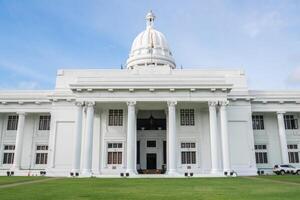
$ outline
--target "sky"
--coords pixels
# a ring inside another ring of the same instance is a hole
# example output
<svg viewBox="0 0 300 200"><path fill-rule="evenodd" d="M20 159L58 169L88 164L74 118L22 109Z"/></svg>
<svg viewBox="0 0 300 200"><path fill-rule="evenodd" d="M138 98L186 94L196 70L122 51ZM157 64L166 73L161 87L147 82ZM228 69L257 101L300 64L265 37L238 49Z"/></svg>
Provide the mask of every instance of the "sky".
<svg viewBox="0 0 300 200"><path fill-rule="evenodd" d="M256 90L300 90L300 0L184 0L68 0L0 0L0 90L21 89L53 89L55 85L55 76L58 69L118 68L125 65L132 42L139 32L145 29L145 15L151 9L156 16L155 28L163 33L167 39L177 65L186 68L205 68L244 69L248 79L249 89Z"/></svg>

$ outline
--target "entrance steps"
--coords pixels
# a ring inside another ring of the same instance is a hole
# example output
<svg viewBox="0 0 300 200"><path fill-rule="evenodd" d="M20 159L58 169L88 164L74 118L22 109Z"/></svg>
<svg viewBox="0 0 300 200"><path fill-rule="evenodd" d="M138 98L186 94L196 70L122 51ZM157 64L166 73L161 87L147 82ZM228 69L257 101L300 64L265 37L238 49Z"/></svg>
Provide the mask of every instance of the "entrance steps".
<svg viewBox="0 0 300 200"><path fill-rule="evenodd" d="M155 174L155 175L159 174L163 174L164 172L164 170L158 169L146 169L142 170L138 170L139 174Z"/></svg>

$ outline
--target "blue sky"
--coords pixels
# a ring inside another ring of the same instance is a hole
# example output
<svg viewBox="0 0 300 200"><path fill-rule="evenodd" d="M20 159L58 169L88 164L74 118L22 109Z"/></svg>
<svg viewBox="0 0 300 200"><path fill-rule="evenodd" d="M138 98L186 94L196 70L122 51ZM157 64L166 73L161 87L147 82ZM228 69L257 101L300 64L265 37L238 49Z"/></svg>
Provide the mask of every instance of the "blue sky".
<svg viewBox="0 0 300 200"><path fill-rule="evenodd" d="M250 89L289 90L300 89L300 1L296 0L234 0L212 0L208 1L196 0L177 1L171 0L133 0L129 1L121 0L25 0L0 0L0 89L54 89L56 70L63 68L120 68L121 64L125 64L132 42L136 35L145 28L145 15L151 8L157 17L154 26L160 31L164 33L167 38L177 64L186 68L241 68L245 70L247 75Z"/></svg>

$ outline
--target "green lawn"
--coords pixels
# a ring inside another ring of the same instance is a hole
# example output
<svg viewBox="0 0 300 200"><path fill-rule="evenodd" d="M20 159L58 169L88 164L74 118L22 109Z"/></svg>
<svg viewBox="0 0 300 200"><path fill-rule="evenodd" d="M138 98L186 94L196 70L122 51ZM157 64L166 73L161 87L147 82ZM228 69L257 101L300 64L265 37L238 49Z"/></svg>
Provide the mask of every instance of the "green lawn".
<svg viewBox="0 0 300 200"><path fill-rule="evenodd" d="M229 200L240 199L269 200L300 199L300 176L265 176L261 177L218 178L202 178L180 179L101 179L97 178L83 179L78 179L66 178L55 180L51 180L44 182L20 185L8 188L0 188L0 200L12 199L16 200L19 199L45 200L52 199L58 200L62 199L66 200L93 199L103 199L107 200L112 199L140 199L147 200L145 199L158 200L156 199L172 200L199 199L212 200L231 199ZM10 178L16 181L24 181L24 177L0 177L0 183L5 182Z"/></svg>
<svg viewBox="0 0 300 200"><path fill-rule="evenodd" d="M0 186L3 185L17 183L30 181L43 179L46 177L39 177L41 176L33 177L35 176L27 177L11 177L3 176L5 177L0 177Z"/></svg>
<svg viewBox="0 0 300 200"><path fill-rule="evenodd" d="M292 182L299 183L300 185L300 176L290 175L286 175L284 176L259 176L259 178L267 179L271 180L280 181Z"/></svg>

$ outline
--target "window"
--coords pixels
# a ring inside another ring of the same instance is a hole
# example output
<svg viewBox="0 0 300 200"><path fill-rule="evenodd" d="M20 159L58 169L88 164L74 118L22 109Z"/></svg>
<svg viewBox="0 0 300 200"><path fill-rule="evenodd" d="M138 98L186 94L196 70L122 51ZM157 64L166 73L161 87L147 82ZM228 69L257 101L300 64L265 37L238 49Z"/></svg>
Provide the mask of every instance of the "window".
<svg viewBox="0 0 300 200"><path fill-rule="evenodd" d="M147 147L153 147L151 148L156 147L156 141L155 140L153 141L147 141Z"/></svg>
<svg viewBox="0 0 300 200"><path fill-rule="evenodd" d="M284 115L285 130L286 129L298 129L298 121L299 120L295 119L294 115Z"/></svg>
<svg viewBox="0 0 300 200"><path fill-rule="evenodd" d="M37 145L36 148L36 157L35 164L47 164L48 150L48 145Z"/></svg>
<svg viewBox="0 0 300 200"><path fill-rule="evenodd" d="M261 145L255 145L255 149L256 163L259 164L266 164L268 163L267 150L267 145L263 144Z"/></svg>
<svg viewBox="0 0 300 200"><path fill-rule="evenodd" d="M18 115L12 115L8 116L7 130L17 130L18 122Z"/></svg>
<svg viewBox="0 0 300 200"><path fill-rule="evenodd" d="M189 148L187 149L191 148L195 148L195 143L181 143L181 148Z"/></svg>
<svg viewBox="0 0 300 200"><path fill-rule="evenodd" d="M289 144L291 145L287 145L288 149L289 153L288 151L289 161L291 163L300 163L299 160L299 154L298 145L296 144Z"/></svg>
<svg viewBox="0 0 300 200"><path fill-rule="evenodd" d="M39 130L50 130L50 123L51 117L50 115L46 115L44 116L40 116L39 121Z"/></svg>
<svg viewBox="0 0 300 200"><path fill-rule="evenodd" d="M107 160L107 164L111 165L122 164L122 158L123 144L121 143L108 143L107 146L108 151Z"/></svg>
<svg viewBox="0 0 300 200"><path fill-rule="evenodd" d="M112 109L114 110L109 110L109 126L123 126L123 110L119 109Z"/></svg>
<svg viewBox="0 0 300 200"><path fill-rule="evenodd" d="M122 146L122 143L108 143L108 147L109 149L114 148L122 148L123 144Z"/></svg>
<svg viewBox="0 0 300 200"><path fill-rule="evenodd" d="M193 126L195 125L194 114L194 109L181 109L180 112L180 118L181 126Z"/></svg>
<svg viewBox="0 0 300 200"><path fill-rule="evenodd" d="M196 164L196 145L195 143L185 142L183 143L181 143L181 163L184 164Z"/></svg>
<svg viewBox="0 0 300 200"><path fill-rule="evenodd" d="M253 114L252 119L253 130L264 130L264 120L263 115L254 115Z"/></svg>
<svg viewBox="0 0 300 200"><path fill-rule="evenodd" d="M14 160L14 155L15 145L4 145L3 158L3 164L13 164Z"/></svg>

